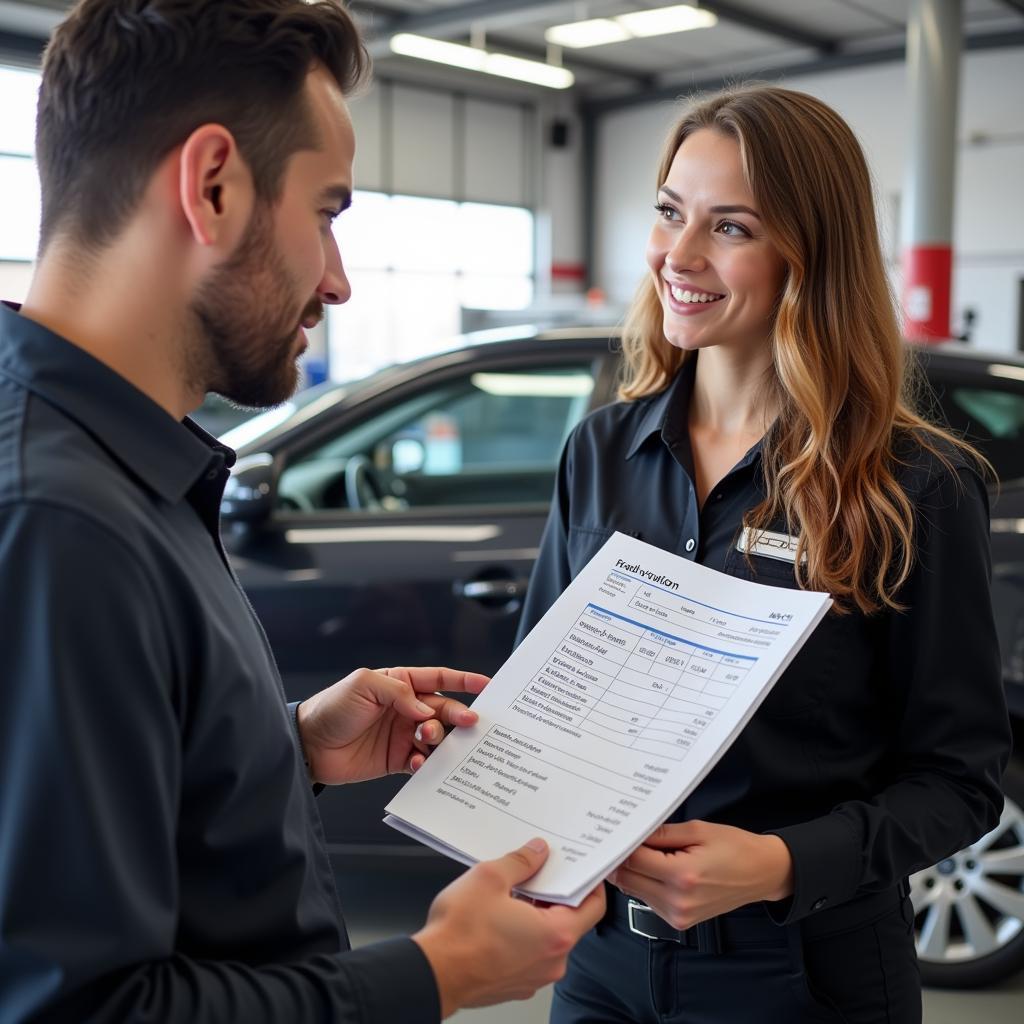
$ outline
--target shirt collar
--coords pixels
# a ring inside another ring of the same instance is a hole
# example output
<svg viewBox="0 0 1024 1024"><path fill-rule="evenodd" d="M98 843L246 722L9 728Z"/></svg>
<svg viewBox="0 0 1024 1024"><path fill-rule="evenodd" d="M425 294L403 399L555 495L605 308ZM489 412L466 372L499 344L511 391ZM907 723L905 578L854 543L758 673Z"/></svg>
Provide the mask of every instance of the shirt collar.
<svg viewBox="0 0 1024 1024"><path fill-rule="evenodd" d="M691 400L698 355L694 354L687 357L666 389L653 398L640 419L626 455L627 459L632 458L650 437L657 434L669 449L679 453L685 463L691 462L689 432L689 406ZM750 465L761 457L763 438L753 445L730 472L735 472Z"/></svg>
<svg viewBox="0 0 1024 1024"><path fill-rule="evenodd" d="M650 437L657 434L670 446L681 438L688 440L688 411L692 389L696 359L692 356L686 358L674 378L661 393L653 397L640 419L626 455L627 459L632 458Z"/></svg>
<svg viewBox="0 0 1024 1024"><path fill-rule="evenodd" d="M167 501L175 503L181 500L195 483L214 463L231 466L235 458L234 451L219 443L189 418L180 423L134 385L79 347L18 312L19 306L0 302L0 373L11 377L28 390L71 417L135 477Z"/></svg>

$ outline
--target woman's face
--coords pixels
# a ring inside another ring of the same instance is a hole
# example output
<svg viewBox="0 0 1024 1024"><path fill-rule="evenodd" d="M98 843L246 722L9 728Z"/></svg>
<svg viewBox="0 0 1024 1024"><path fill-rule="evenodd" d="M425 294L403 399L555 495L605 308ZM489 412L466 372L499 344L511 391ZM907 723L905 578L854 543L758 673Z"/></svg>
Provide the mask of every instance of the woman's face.
<svg viewBox="0 0 1024 1024"><path fill-rule="evenodd" d="M671 344L688 351L717 344L740 353L762 349L769 335L773 313L786 271L783 259L766 234L752 195L744 179L738 142L713 129L700 129L688 137L677 150L667 177L658 192L657 217L649 238L646 256L662 303L664 335Z"/></svg>

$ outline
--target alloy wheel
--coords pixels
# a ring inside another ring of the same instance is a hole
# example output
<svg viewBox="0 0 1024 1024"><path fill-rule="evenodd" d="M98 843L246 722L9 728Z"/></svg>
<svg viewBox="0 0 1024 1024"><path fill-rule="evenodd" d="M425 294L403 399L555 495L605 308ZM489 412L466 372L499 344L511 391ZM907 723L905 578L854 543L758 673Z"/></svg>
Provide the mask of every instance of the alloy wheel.
<svg viewBox="0 0 1024 1024"><path fill-rule="evenodd" d="M923 969L930 967L933 979L936 969L968 964L998 955L1012 945L1024 943L1024 811L1007 796L998 826L977 842L935 865L912 875L911 895L914 906L917 950Z"/></svg>

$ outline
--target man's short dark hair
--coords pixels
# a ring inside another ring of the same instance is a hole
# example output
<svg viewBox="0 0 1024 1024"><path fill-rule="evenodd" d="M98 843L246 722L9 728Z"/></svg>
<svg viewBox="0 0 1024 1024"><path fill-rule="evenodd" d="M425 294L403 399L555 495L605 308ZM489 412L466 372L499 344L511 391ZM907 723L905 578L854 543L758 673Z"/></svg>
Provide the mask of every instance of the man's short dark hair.
<svg viewBox="0 0 1024 1024"><path fill-rule="evenodd" d="M299 0L80 0L53 36L45 52L38 110L36 145L42 195L40 252L58 232L89 253L113 240L133 214L159 162L203 123L220 123L232 132L261 199L277 198L287 160L296 151L317 145L315 132L302 91L308 73L315 64L324 65L347 95L367 78L370 61L349 13L335 0L309 3Z"/></svg>

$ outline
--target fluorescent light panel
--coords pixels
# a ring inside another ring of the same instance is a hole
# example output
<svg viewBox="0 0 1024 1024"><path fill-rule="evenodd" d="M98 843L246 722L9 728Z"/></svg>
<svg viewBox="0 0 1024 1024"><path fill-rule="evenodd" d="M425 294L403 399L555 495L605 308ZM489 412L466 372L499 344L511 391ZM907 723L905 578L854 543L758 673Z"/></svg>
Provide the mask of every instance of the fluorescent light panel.
<svg viewBox="0 0 1024 1024"><path fill-rule="evenodd" d="M548 29L545 33L546 42L572 48L582 48L627 40L632 37L624 27L607 18L599 18L561 25Z"/></svg>
<svg viewBox="0 0 1024 1024"><path fill-rule="evenodd" d="M487 51L479 48L457 44L417 35L402 33L392 37L390 41L391 50L398 54L468 69L552 88L564 89L573 86L575 76L567 69L544 63Z"/></svg>
<svg viewBox="0 0 1024 1024"><path fill-rule="evenodd" d="M551 27L545 32L547 42L571 48L583 48L636 38L642 38L712 26L717 23L717 18L712 12L699 9L687 4L634 12L609 18L593 19Z"/></svg>
<svg viewBox="0 0 1024 1024"><path fill-rule="evenodd" d="M615 17L615 21L632 35L641 38L663 34L667 34L713 26L717 22L717 18L711 11L703 10L685 4L656 9L638 11Z"/></svg>
<svg viewBox="0 0 1024 1024"><path fill-rule="evenodd" d="M574 74L565 68L498 53L488 53L487 58L482 70L487 73L513 79L524 81L551 88L563 89L571 87L574 82Z"/></svg>
<svg viewBox="0 0 1024 1024"><path fill-rule="evenodd" d="M390 44L392 51L398 54L474 70L482 70L487 55L485 51L476 48L412 34L402 33L391 37Z"/></svg>

